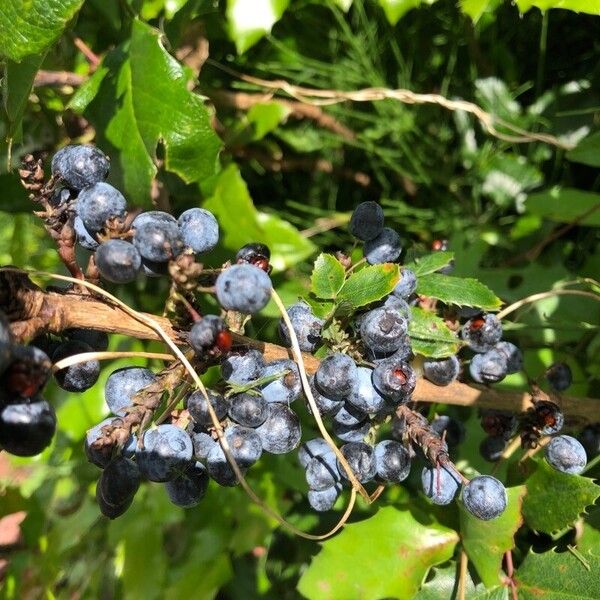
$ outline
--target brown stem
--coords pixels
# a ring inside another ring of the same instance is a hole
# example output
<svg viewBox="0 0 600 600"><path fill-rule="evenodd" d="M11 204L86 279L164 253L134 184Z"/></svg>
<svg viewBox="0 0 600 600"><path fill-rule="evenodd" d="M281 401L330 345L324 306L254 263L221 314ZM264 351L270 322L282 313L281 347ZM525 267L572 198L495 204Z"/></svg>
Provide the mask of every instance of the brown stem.
<svg viewBox="0 0 600 600"><path fill-rule="evenodd" d="M45 331L57 334L68 328L79 327L126 335L141 339L159 339L156 333L118 308L87 294L75 292L61 293L43 291L32 283L24 272L0 271L0 310L4 311L11 321L11 327L18 340L26 341ZM477 386L456 382L444 387L437 386L423 379L419 379L412 397L413 401L464 406L473 406L518 412L523 412L531 406L531 396L528 392L502 391L482 386ZM576 424L598 421L598 399L561 396L559 401L561 408L571 423ZM293 358L290 349L233 333L234 346L238 348L255 348L262 352L268 361L283 358ZM184 344L183 336L174 328L167 318L151 315L174 341ZM304 354L305 368L309 374L315 373L320 361L309 354Z"/></svg>

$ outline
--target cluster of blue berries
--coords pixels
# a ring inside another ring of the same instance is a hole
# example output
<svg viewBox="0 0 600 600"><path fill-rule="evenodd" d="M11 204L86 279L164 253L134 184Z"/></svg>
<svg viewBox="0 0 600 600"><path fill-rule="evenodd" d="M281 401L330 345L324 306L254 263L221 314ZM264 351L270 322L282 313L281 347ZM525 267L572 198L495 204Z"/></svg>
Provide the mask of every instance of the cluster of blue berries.
<svg viewBox="0 0 600 600"><path fill-rule="evenodd" d="M95 263L102 278L113 283L126 283L134 280L140 272L152 277L166 275L168 262L183 252L202 254L211 251L219 241L219 230L217 220L209 211L199 208L192 208L181 214L178 219L163 211L149 211L139 214L132 220L128 219L126 198L116 188L105 182L109 169L109 160L98 148L86 145L71 145L63 148L54 155L52 162L52 173L56 181L54 201L55 208L67 202L74 214L73 226L78 244L84 248L95 253Z"/></svg>

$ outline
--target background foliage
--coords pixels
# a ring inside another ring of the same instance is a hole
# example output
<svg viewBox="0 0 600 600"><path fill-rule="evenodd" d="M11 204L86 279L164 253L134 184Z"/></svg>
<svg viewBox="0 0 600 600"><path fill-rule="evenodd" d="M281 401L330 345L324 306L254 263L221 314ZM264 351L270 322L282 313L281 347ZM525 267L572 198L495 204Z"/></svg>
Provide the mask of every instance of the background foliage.
<svg viewBox="0 0 600 600"><path fill-rule="evenodd" d="M407 261L427 250L434 239L449 238L458 276L477 277L506 303L600 273L598 246L600 167L599 21L593 16L553 8L600 14L599 0L517 0L516 6L501 1L339 0L120 0L4 0L0 14L0 57L3 64L0 169L0 263L60 271L58 260L10 166L28 151L46 157L69 141L93 141L111 157L111 180L134 206L172 210L176 214L199 203L215 213L222 228L221 246L211 259L217 265L248 241L263 241L272 248L276 287L288 303L309 291L311 265L321 251L353 248L344 226L354 205L365 199L377 199L408 243ZM86 430L106 414L101 383L119 363L105 367L99 384L81 396L68 396L53 388L50 399L58 406L59 434L52 448L32 462L0 457L0 515L26 510L21 546L8 554L0 591L4 598L72 597L135 598L450 598L457 592L457 556L462 548L471 560L465 588L468 598L507 598L508 590L501 586L502 553L512 547L522 598L599 598L600 513L592 507L599 488L589 477L562 476L535 459L518 468L519 453L498 471L510 487L509 510L494 523L477 522L454 506L440 512L419 493L418 468L404 486L386 491L376 506L359 505L343 533L321 545L290 537L236 489L211 489L199 509L185 512L172 506L159 486L144 485L129 513L113 523L100 518L92 496L97 470L84 459L81 442ZM570 395L596 396L600 374L597 307L580 298L553 297L524 309L507 327L508 337L524 348L527 372L535 378L553 361L566 359L575 373ZM551 133L573 148L567 151L544 143L512 144L487 136L469 115L432 106L409 106L393 100L340 104L308 112L238 78L239 73L311 87L346 90L381 86L467 99L520 128ZM335 522L343 508L321 517L308 510L302 471L286 456L263 459L251 479L266 500L300 528L322 531ZM444 410L466 421L468 436L456 460L467 473L491 471L476 452L483 435L474 411L432 406L431 413ZM132 306L160 313L167 290L165 281L149 280L117 291ZM276 340L275 310L269 305L249 333ZM153 348L154 344L113 336L114 350ZM343 298L344 289L319 289L320 298ZM524 389L523 376L507 377L503 387Z"/></svg>

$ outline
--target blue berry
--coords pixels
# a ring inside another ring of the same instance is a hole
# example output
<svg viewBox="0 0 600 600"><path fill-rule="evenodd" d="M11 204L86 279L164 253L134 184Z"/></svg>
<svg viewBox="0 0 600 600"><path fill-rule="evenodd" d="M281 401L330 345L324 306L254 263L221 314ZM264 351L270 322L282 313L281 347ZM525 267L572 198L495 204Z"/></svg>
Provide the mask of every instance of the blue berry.
<svg viewBox="0 0 600 600"><path fill-rule="evenodd" d="M234 470L229 463L225 454L220 444L216 443L209 451L206 461L207 470L211 478L215 480L219 485L229 487L237 485L239 482ZM246 471L239 465L243 475Z"/></svg>
<svg viewBox="0 0 600 600"><path fill-rule="evenodd" d="M315 438L302 443L298 451L298 459L302 467L306 468L312 458L328 454L333 452L324 438Z"/></svg>
<svg viewBox="0 0 600 600"><path fill-rule="evenodd" d="M329 452L312 458L307 465L305 475L309 488L320 491L339 483L340 477L336 465L336 458L334 453L330 450Z"/></svg>
<svg viewBox="0 0 600 600"><path fill-rule="evenodd" d="M400 280L392 292L393 295L402 299L407 299L415 292L417 285L417 278L415 272L408 268L403 268L401 271L401 276Z"/></svg>
<svg viewBox="0 0 600 600"><path fill-rule="evenodd" d="M506 446L506 442L503 436L486 436L480 444L479 451L484 460L491 462L496 462L500 460Z"/></svg>
<svg viewBox="0 0 600 600"><path fill-rule="evenodd" d="M371 240L377 236L382 232L384 223L384 215L383 210L380 205L372 201L365 201L358 205L353 212L349 226L349 230L353 236L363 241L367 241Z"/></svg>
<svg viewBox="0 0 600 600"><path fill-rule="evenodd" d="M133 242L139 253L142 258L153 263L163 263L173 259L182 252L183 246L177 225L165 219L155 217L143 221L141 225L136 225Z"/></svg>
<svg viewBox="0 0 600 600"><path fill-rule="evenodd" d="M422 485L425 494L434 504L441 505L446 505L452 502L458 491L461 481L459 476L452 467L447 467L440 465L435 466L423 468L421 477Z"/></svg>
<svg viewBox="0 0 600 600"><path fill-rule="evenodd" d="M364 421L352 426L345 425L334 420L332 424L332 432L336 437L345 442L362 442L370 432L371 426L370 422L365 419Z"/></svg>
<svg viewBox="0 0 600 600"><path fill-rule="evenodd" d="M450 448L457 446L464 441L466 432L463 424L458 420L446 415L441 415L433 420L430 425L431 429L441 437L444 437L445 441Z"/></svg>
<svg viewBox="0 0 600 600"><path fill-rule="evenodd" d="M261 425L266 419L268 415L268 404L261 394L240 393L230 396L229 417L242 426L255 428Z"/></svg>
<svg viewBox="0 0 600 600"><path fill-rule="evenodd" d="M393 440L385 440L376 444L374 451L377 476L385 481L396 483L404 481L410 473L411 461L409 451L400 443Z"/></svg>
<svg viewBox="0 0 600 600"><path fill-rule="evenodd" d="M109 184L103 182L99 182L90 187L87 187L81 191L78 197L76 207L76 212L82 221L87 230L93 233L99 232L106 226L106 222L111 219L122 219L125 217L127 205L124 196L115 188Z"/></svg>
<svg viewBox="0 0 600 600"><path fill-rule="evenodd" d="M265 384L261 387L261 391L264 398L267 403L282 403L289 404L297 399L302 394L302 385L298 368L294 361L287 359L280 359L266 364L262 370L260 376L261 378L271 376L280 375L277 379Z"/></svg>
<svg viewBox="0 0 600 600"><path fill-rule="evenodd" d="M216 294L220 305L227 310L232 310L247 314L252 314L256 313L266 306L270 298L272 286L269 276L261 269L249 264L236 264L221 272L216 281Z"/></svg>
<svg viewBox="0 0 600 600"><path fill-rule="evenodd" d="M141 258L139 253L135 247L130 243L123 240L115 239L111 239L101 244L98 248L95 255L95 261L101 276L108 281L115 283L127 283L133 281L137 276L141 267Z"/></svg>
<svg viewBox="0 0 600 600"><path fill-rule="evenodd" d="M507 362L507 374L515 373L521 370L523 365L523 356L521 350L513 344L505 341L501 341L494 346L495 349L501 352L505 355Z"/></svg>
<svg viewBox="0 0 600 600"><path fill-rule="evenodd" d="M109 169L109 160L100 150L92 146L86 145L69 145L59 150L54 156L51 164L52 174L60 176L67 184L71 188L78 190L91 186L106 179Z"/></svg>
<svg viewBox="0 0 600 600"><path fill-rule="evenodd" d="M95 351L102 352L107 350L109 342L108 335L104 332L91 329L75 328L64 330L64 335L70 339L75 341L79 341L87 344Z"/></svg>
<svg viewBox="0 0 600 600"><path fill-rule="evenodd" d="M366 421L368 414L364 411L356 407L347 400L342 407L331 417L334 424L337 424L352 428L360 425Z"/></svg>
<svg viewBox="0 0 600 600"><path fill-rule="evenodd" d="M492 349L482 354L477 354L472 357L469 368L470 376L478 383L487 384L499 382L507 375L507 363L505 355L496 349Z"/></svg>
<svg viewBox="0 0 600 600"><path fill-rule="evenodd" d="M166 482L165 488L171 502L177 506L184 508L190 508L196 506L205 495L209 481L209 477L206 468L201 463L197 462L187 466L183 472L171 481Z"/></svg>
<svg viewBox="0 0 600 600"><path fill-rule="evenodd" d="M334 400L323 395L316 387L314 383L314 375L309 381L313 398L321 415L333 415L342 408L344 404L344 400ZM309 405L308 406L309 412L313 413Z"/></svg>
<svg viewBox="0 0 600 600"><path fill-rule="evenodd" d="M218 337L220 333L227 330L224 320L216 315L207 315L193 325L189 333L189 342L195 352L201 355L206 351L214 347L217 342Z"/></svg>
<svg viewBox="0 0 600 600"><path fill-rule="evenodd" d="M270 250L265 244L259 243L250 243L245 245L236 253L235 262L238 263L246 263L251 264L260 268L266 272L269 272L270 267L269 263L271 255Z"/></svg>
<svg viewBox="0 0 600 600"><path fill-rule="evenodd" d="M404 403L409 401L410 397L416 386L416 376L411 366L407 363L392 357L381 361L378 363L372 373L372 383L376 390L384 397L388 400L394 403Z"/></svg>
<svg viewBox="0 0 600 600"><path fill-rule="evenodd" d="M572 384L572 373L570 368L566 363L558 362L550 366L546 372L546 378L554 390L560 392L565 390Z"/></svg>
<svg viewBox="0 0 600 600"><path fill-rule="evenodd" d="M534 426L544 435L552 435L559 432L562 428L564 424L564 416L558 405L550 401L536 401L533 409L534 419Z"/></svg>
<svg viewBox="0 0 600 600"><path fill-rule="evenodd" d="M261 437L254 429L235 424L228 426L225 430L225 436L232 454L238 464L241 468L246 469L253 465L260 459L263 450Z"/></svg>
<svg viewBox="0 0 600 600"><path fill-rule="evenodd" d="M458 376L460 369L460 362L455 354L449 357L441 359L434 359L428 358L423 361L423 374L426 379L438 386L445 386L455 381Z"/></svg>
<svg viewBox="0 0 600 600"><path fill-rule="evenodd" d="M586 452L582 444L576 439L567 435L561 435L553 438L545 449L546 460L553 468L561 472L571 474L578 474L582 472L586 466L587 462L587 457Z"/></svg>
<svg viewBox="0 0 600 600"><path fill-rule="evenodd" d="M174 425L168 424L162 424L155 428L146 431L143 436L143 446L136 449L136 460L141 474L148 480L158 482L165 482L174 478L186 468L192 459L193 449L191 438L185 431Z"/></svg>
<svg viewBox="0 0 600 600"><path fill-rule="evenodd" d="M394 262L398 259L401 253L402 249L401 241L399 235L393 230L389 228L385 228L374 238L364 243L364 254L367 261L370 265L383 263Z"/></svg>
<svg viewBox="0 0 600 600"><path fill-rule="evenodd" d="M55 378L60 387L68 391L75 392L81 392L87 390L95 384L100 374L100 364L98 360L87 360L87 361L70 366L55 372ZM56 349L53 355L53 362L58 362L63 359L77 354L84 353L93 352L93 348L84 342L76 340L72 340L63 343Z"/></svg>
<svg viewBox="0 0 600 600"><path fill-rule="evenodd" d="M348 396L347 402L363 413L373 414L381 410L385 404L385 399L375 387L373 384L373 371L365 367L357 367L357 375L350 393ZM350 423L344 423L350 425Z"/></svg>
<svg viewBox="0 0 600 600"><path fill-rule="evenodd" d="M36 397L20 403L7 404L3 408L0 404L0 448L11 454L24 457L37 455L50 445L56 429L56 416L53 408L47 401L40 397Z"/></svg>
<svg viewBox="0 0 600 600"><path fill-rule="evenodd" d="M52 193L48 201L51 206L55 208L63 207L65 205L71 200L76 199L77 192L68 188L62 188L56 187Z"/></svg>
<svg viewBox="0 0 600 600"><path fill-rule="evenodd" d="M381 307L373 310L366 314L360 326L360 333L363 343L368 347L375 352L393 352L399 349L403 342L408 329L408 321L400 312L394 309Z"/></svg>
<svg viewBox="0 0 600 600"><path fill-rule="evenodd" d="M269 404L269 414L265 422L255 430L260 436L264 450L273 454L284 454L290 452L299 445L301 437L301 426L298 416L286 405L279 403Z"/></svg>
<svg viewBox="0 0 600 600"><path fill-rule="evenodd" d="M324 512L330 510L334 505L342 490L342 486L338 484L338 485L319 491L313 490L309 490L308 495L308 502L313 509L319 512Z"/></svg>
<svg viewBox="0 0 600 600"><path fill-rule="evenodd" d="M178 220L179 229L185 246L191 248L193 252L198 254L208 252L216 246L219 240L219 228L217 220L211 212L201 208L192 208L182 213Z"/></svg>
<svg viewBox="0 0 600 600"><path fill-rule="evenodd" d="M9 402L13 401L19 402L23 399L28 399L36 395L47 383L51 375L52 363L49 357L40 349L34 346L15 345L9 347L10 353L9 360L0 379L0 394L4 394L4 400Z"/></svg>
<svg viewBox="0 0 600 600"><path fill-rule="evenodd" d="M345 354L337 352L326 357L322 360L314 376L314 382L319 391L327 397L333 400L342 400L348 396L355 385L358 374L357 366L352 358Z"/></svg>
<svg viewBox="0 0 600 600"><path fill-rule="evenodd" d="M107 465L100 478L99 484L101 496L106 503L113 506L124 504L134 496L139 488L141 480L140 473L138 467L134 461L123 457L116 457Z"/></svg>
<svg viewBox="0 0 600 600"><path fill-rule="evenodd" d="M83 248L92 252L96 251L100 244L97 240L94 234L89 231L88 230L79 216L75 216L73 223L73 228L75 232L77 243Z"/></svg>
<svg viewBox="0 0 600 600"><path fill-rule="evenodd" d="M155 262L147 260L142 257L141 262L141 271L146 277L155 278L166 276L169 274L169 270L168 263L164 262Z"/></svg>
<svg viewBox="0 0 600 600"><path fill-rule="evenodd" d="M504 485L497 479L491 476L485 475L475 477L464 486L462 496L462 500L465 507L469 512L479 519L487 521L495 518L504 512L507 506L507 494Z"/></svg>
<svg viewBox="0 0 600 600"><path fill-rule="evenodd" d="M172 225L177 225L177 220L169 213L162 211L146 211L137 215L131 224L131 228L134 230L148 223L166 223Z"/></svg>
<svg viewBox="0 0 600 600"><path fill-rule="evenodd" d="M214 446L219 444L213 437L204 431L194 432L191 435L193 447L194 458L199 461L205 462L210 452Z"/></svg>
<svg viewBox="0 0 600 600"><path fill-rule="evenodd" d="M340 450L354 474L360 483L366 483L374 478L376 474L376 465L374 451L373 447L363 442L351 442L343 445ZM337 462L338 470L342 478L347 480L348 476L344 468L340 463L338 458Z"/></svg>
<svg viewBox="0 0 600 600"><path fill-rule="evenodd" d="M260 377L265 364L263 355L258 350L250 350L243 354L231 354L222 361L220 369L222 378L228 383L231 384L243 385L256 380Z"/></svg>
<svg viewBox="0 0 600 600"><path fill-rule="evenodd" d="M467 321L461 330L461 336L472 350L479 353L487 352L493 348L500 340L502 336L502 326L500 321L494 314L482 314Z"/></svg>
<svg viewBox="0 0 600 600"><path fill-rule="evenodd" d="M410 306L406 300L397 296L393 293L387 296L381 307L388 308L398 311L406 320L410 322L412 315Z"/></svg>
<svg viewBox="0 0 600 600"><path fill-rule="evenodd" d="M309 352L313 352L321 342L321 329L324 323L322 319L317 318L312 312L311 308L305 302L299 302L286 309L297 337L299 346L302 351ZM287 326L284 321L280 318L279 327L279 334L282 341L287 347L291 346L291 340Z"/></svg>
<svg viewBox="0 0 600 600"><path fill-rule="evenodd" d="M108 407L113 414L123 416L126 414L126 409L132 405L135 394L156 381L156 376L148 369L140 367L127 367L116 370L108 377L105 388L105 400Z"/></svg>
<svg viewBox="0 0 600 600"><path fill-rule="evenodd" d="M600 451L600 426L596 422L595 424L589 425L584 428L579 436L579 440L583 446L588 456L595 457Z"/></svg>
<svg viewBox="0 0 600 600"><path fill-rule="evenodd" d="M214 425L208 408L208 404L201 390L195 390L186 398L185 405L191 417L195 423L202 427L210 427ZM214 410L219 421L225 417L229 408L229 401L222 395L209 389L205 390L210 400L211 405Z"/></svg>

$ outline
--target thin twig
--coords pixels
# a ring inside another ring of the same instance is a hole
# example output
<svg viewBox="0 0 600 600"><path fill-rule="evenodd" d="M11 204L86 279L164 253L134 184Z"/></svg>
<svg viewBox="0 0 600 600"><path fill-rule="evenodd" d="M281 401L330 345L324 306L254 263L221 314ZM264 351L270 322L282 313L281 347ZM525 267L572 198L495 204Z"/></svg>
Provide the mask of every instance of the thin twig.
<svg viewBox="0 0 600 600"><path fill-rule="evenodd" d="M351 91L309 88L291 84L287 81L280 79L271 81L243 74L213 60L207 59L211 64L239 79L266 89L273 90L275 94L281 92L301 102L317 106L330 105L348 101L363 102L370 102L388 99L393 99L406 104L435 104L451 111L462 111L472 114L481 124L488 133L504 141L512 143L526 143L537 141L549 144L564 149L570 149L574 146L551 135L527 131L497 116L487 112L474 103L462 100L452 100L438 94L419 94L406 89L392 89L380 87L374 87ZM505 134L498 130L497 126L509 130L513 134Z"/></svg>
<svg viewBox="0 0 600 600"><path fill-rule="evenodd" d="M174 356L170 354L146 352L122 351L124 352L86 352L67 357L57 362L53 366L53 371L55 372L65 368L92 360L105 360L127 358L144 358L171 361L175 360Z"/></svg>
<svg viewBox="0 0 600 600"><path fill-rule="evenodd" d="M560 289L534 294L515 302L504 309L497 314L497 319L502 319L513 312L525 305L556 296L565 295L581 296L590 298L599 302L600 302L600 294L580 290Z"/></svg>

